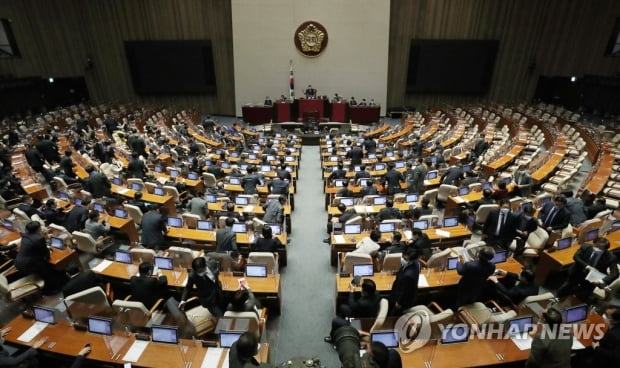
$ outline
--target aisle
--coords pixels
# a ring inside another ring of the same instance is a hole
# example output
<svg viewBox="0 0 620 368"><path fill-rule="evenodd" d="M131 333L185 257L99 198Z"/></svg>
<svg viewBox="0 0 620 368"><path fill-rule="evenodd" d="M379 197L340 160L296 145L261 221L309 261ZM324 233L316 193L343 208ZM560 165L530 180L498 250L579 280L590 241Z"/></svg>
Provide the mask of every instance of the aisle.
<svg viewBox="0 0 620 368"><path fill-rule="evenodd" d="M336 367L340 365L336 352L330 345L323 342L323 337L328 334L331 320L334 314L334 272L329 263L329 246L321 241L326 236L325 229L327 218L323 205L322 181L318 146L303 146L301 164L295 197L295 210L292 216L292 241L288 250L288 264L282 276L282 287L283 309L281 316L273 325L269 332L278 336L270 336L269 341L275 341L271 362L277 364L296 356L317 357L328 367Z"/></svg>

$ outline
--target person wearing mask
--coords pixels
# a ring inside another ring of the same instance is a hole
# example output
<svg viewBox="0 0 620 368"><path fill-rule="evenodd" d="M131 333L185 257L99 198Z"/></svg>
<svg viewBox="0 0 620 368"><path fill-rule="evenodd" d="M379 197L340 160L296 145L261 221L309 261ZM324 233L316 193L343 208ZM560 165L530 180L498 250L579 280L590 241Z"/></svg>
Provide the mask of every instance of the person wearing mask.
<svg viewBox="0 0 620 368"><path fill-rule="evenodd" d="M547 232L560 231L569 225L570 218L570 214L565 207L566 203L566 198L562 196L556 196L553 201L553 203L549 202L543 206L538 215L539 226L543 227Z"/></svg>
<svg viewBox="0 0 620 368"><path fill-rule="evenodd" d="M428 170L426 166L422 157L418 157L416 160L416 165L407 176L407 193L422 193L424 186L424 181L426 177Z"/></svg>
<svg viewBox="0 0 620 368"><path fill-rule="evenodd" d="M478 301L482 293L487 278L493 274L495 270L495 266L491 261L495 255L495 251L492 247L486 246L478 253L478 260L466 262L460 254L457 266L457 273L462 276L458 283L457 289L456 308Z"/></svg>
<svg viewBox="0 0 620 368"><path fill-rule="evenodd" d="M552 306L542 313L542 321L538 324L530 334L533 338L531 346L530 354L526 362L525 368L537 368L539 367L554 368L571 367L571 349L573 341L572 328L570 325L562 325L562 313Z"/></svg>
<svg viewBox="0 0 620 368"><path fill-rule="evenodd" d="M401 315L406 310L414 306L417 298L417 293L419 276L421 269L421 265L418 259L419 255L418 251L413 248L408 248L403 252L401 260L401 267L392 286L389 298L391 315L396 316Z"/></svg>
<svg viewBox="0 0 620 368"><path fill-rule="evenodd" d="M56 200L52 198L47 200L41 214L42 219L45 221L46 225L52 224L62 225L64 223L65 215L62 210L57 207Z"/></svg>
<svg viewBox="0 0 620 368"><path fill-rule="evenodd" d="M262 237L258 237L254 242L252 249L253 252L268 252L275 253L281 250L285 250L284 246L278 238L274 238L272 228L268 225L262 226L261 233Z"/></svg>
<svg viewBox="0 0 620 368"><path fill-rule="evenodd" d="M535 281L535 276L533 271L528 269L523 269L520 274L498 269L497 273L504 278L499 279L495 274L488 277L488 280L494 284L496 293L504 299L514 305L519 305L526 297L538 294L538 290L539 288Z"/></svg>
<svg viewBox="0 0 620 368"><path fill-rule="evenodd" d="M517 234L516 230L519 223L519 218L515 215L511 213L510 202L507 200L500 200L500 209L491 211L488 215L483 227L483 239L491 246L497 246L507 250Z"/></svg>
<svg viewBox="0 0 620 368"><path fill-rule="evenodd" d="M42 213L34 206L34 202L33 198L28 195L24 195L21 197L22 201L17 208L22 211L29 217L31 217L36 214L37 215L42 216Z"/></svg>
<svg viewBox="0 0 620 368"><path fill-rule="evenodd" d="M612 367L616 365L620 362L620 307L616 304L609 304L605 311L605 316L608 321L610 326L599 341L594 340L592 344L593 352L591 367Z"/></svg>
<svg viewBox="0 0 620 368"><path fill-rule="evenodd" d="M235 222L234 218L228 217L225 221L225 228L219 229L216 233L216 252L223 253L237 250L236 235L232 230L232 227Z"/></svg>
<svg viewBox="0 0 620 368"><path fill-rule="evenodd" d="M150 310L156 303L159 299L164 297L166 293L168 281L166 275L153 275L153 266L147 262L142 262L139 266L139 275L130 277L130 285L132 300L142 302L146 308Z"/></svg>
<svg viewBox="0 0 620 368"><path fill-rule="evenodd" d="M515 188L515 194L525 198L529 197L531 195L533 182L531 177L529 173L524 165L519 165L519 166L514 176Z"/></svg>
<svg viewBox="0 0 620 368"><path fill-rule="evenodd" d="M247 169L247 175L241 179L241 185L244 190L244 194L258 194L257 187L263 185L262 179L262 175L256 172L256 168L253 166L249 166Z"/></svg>
<svg viewBox="0 0 620 368"><path fill-rule="evenodd" d="M525 248L526 241L530 234L535 231L538 227L538 223L534 216L535 210L532 204L525 206L522 212L519 216L519 220L518 225L516 231L516 247L515 254L518 255L522 253Z"/></svg>
<svg viewBox="0 0 620 368"><path fill-rule="evenodd" d="M566 203L565 207L570 214L570 218L569 223L573 226L577 227L587 220L584 204L581 198L575 198L572 191L567 191L562 193L566 199Z"/></svg>
<svg viewBox="0 0 620 368"><path fill-rule="evenodd" d="M100 215L99 211L91 210L89 213L87 221L85 223L85 227L84 231L92 236L96 240L105 236L110 232L110 227L109 223L105 222L99 222Z"/></svg>
<svg viewBox="0 0 620 368"><path fill-rule="evenodd" d="M221 283L218 278L218 274L211 269L214 267L208 267L205 257L197 257L192 262L192 271L188 277L186 285L184 289L179 307L180 309L185 303L190 293L197 292L201 305L209 310L212 315L219 317L223 316L223 310L222 306L225 305L223 298Z"/></svg>

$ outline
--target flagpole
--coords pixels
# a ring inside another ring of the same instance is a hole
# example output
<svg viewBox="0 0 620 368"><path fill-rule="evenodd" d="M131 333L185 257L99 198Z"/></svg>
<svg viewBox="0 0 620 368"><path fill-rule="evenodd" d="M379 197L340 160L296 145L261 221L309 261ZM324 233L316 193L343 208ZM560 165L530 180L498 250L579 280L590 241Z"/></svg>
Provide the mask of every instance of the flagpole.
<svg viewBox="0 0 620 368"><path fill-rule="evenodd" d="M291 58L290 60L290 69L289 88L289 98L291 102L294 101L295 95L294 79L293 62Z"/></svg>

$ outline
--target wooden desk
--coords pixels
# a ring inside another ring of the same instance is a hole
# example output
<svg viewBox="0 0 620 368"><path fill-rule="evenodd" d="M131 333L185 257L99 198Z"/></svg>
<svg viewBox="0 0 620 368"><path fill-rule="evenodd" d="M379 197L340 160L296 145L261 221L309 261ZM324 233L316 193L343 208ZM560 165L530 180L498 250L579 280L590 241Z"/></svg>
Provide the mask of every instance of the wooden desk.
<svg viewBox="0 0 620 368"><path fill-rule="evenodd" d="M496 160L490 163L483 165L483 173L488 176L494 175L496 171L500 170L504 167L511 163L521 153L525 146L520 143L518 143L512 147L512 149L503 156Z"/></svg>
<svg viewBox="0 0 620 368"><path fill-rule="evenodd" d="M539 184L553 172L563 159L566 152L566 148L558 148L551 155L544 165L534 172L533 172L531 176L534 184Z"/></svg>
<svg viewBox="0 0 620 368"><path fill-rule="evenodd" d="M46 353L72 359L87 342L93 347L86 360L93 363L118 365L123 363L123 357L135 341L135 334L128 335L123 332L115 330L111 338L115 347L118 343L118 350L112 355L108 347L110 338L84 331L77 331L67 321L61 320L55 324L47 327L28 344L16 339L31 326L35 321L24 318L20 315L11 321L6 327L10 327L11 331L5 337L6 341L11 344L23 347L29 347L41 337L48 337L47 342L42 345L39 350ZM181 367L185 364L179 345L156 343L150 342L138 361L131 365L137 367ZM203 347L198 341L186 340L181 340L180 344L187 348L185 356L191 363L191 367L200 367L208 349ZM261 362L269 362L269 344L263 343L257 356ZM223 349L218 367L222 367L224 359L228 353L228 349ZM54 347L50 347L51 343L55 343ZM84 366L89 366L88 361Z"/></svg>
<svg viewBox="0 0 620 368"><path fill-rule="evenodd" d="M0 246L6 246L11 242L13 241L21 238L21 234L19 232L15 231L9 230L3 227L0 227Z"/></svg>
<svg viewBox="0 0 620 368"><path fill-rule="evenodd" d="M176 214L176 210L175 203L173 197L166 195L160 196L156 195L143 191L143 195L142 200L160 205L166 207L170 210L170 215ZM133 199L136 191L132 189L130 189L112 184L111 188L112 192L123 196L130 199Z"/></svg>
<svg viewBox="0 0 620 368"><path fill-rule="evenodd" d="M60 271L64 271L69 264L73 263L77 265L80 270L84 269L83 268L81 262L80 262L78 253L74 249L68 248L61 250L55 249L53 248L50 252L50 258L49 262L55 269Z"/></svg>
<svg viewBox="0 0 620 368"><path fill-rule="evenodd" d="M590 180L587 184L585 188L595 195L601 192L607 183L613 169L614 159L615 161L615 155L611 153L606 153L600 160L595 172L590 174Z"/></svg>

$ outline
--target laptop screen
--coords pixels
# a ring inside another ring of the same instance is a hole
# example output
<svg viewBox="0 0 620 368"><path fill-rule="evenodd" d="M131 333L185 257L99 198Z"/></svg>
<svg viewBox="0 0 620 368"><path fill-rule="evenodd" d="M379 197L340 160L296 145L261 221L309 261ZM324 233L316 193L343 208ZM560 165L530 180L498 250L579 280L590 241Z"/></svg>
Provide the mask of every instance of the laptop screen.
<svg viewBox="0 0 620 368"><path fill-rule="evenodd" d="M585 238L586 241L592 241L598 238L599 233L599 229L594 229L587 231Z"/></svg>
<svg viewBox="0 0 620 368"><path fill-rule="evenodd" d="M583 321L587 319L587 305L583 304L584 305L580 305L572 307L566 309L566 312L565 323L569 324L578 322Z"/></svg>
<svg viewBox="0 0 620 368"><path fill-rule="evenodd" d="M221 168L223 169L227 169L230 168L230 164L227 162L222 162L221 164Z"/></svg>
<svg viewBox="0 0 620 368"><path fill-rule="evenodd" d="M39 322L42 322L50 324L54 324L55 322L54 311L53 309L37 306L33 306L34 319Z"/></svg>
<svg viewBox="0 0 620 368"><path fill-rule="evenodd" d="M507 185L512 181L512 178L510 177L506 177L502 179L502 182Z"/></svg>
<svg viewBox="0 0 620 368"><path fill-rule="evenodd" d="M353 206L354 202L354 198L348 197L341 197L340 199L340 203L341 203L348 207Z"/></svg>
<svg viewBox="0 0 620 368"><path fill-rule="evenodd" d="M360 234L361 232L361 224L345 224L344 227L344 233L347 234Z"/></svg>
<svg viewBox="0 0 620 368"><path fill-rule="evenodd" d="M385 156L388 157L393 157L394 155L393 151L389 151L385 153Z"/></svg>
<svg viewBox="0 0 620 368"><path fill-rule="evenodd" d="M92 317L88 317L88 332L97 334L108 335L112 335L112 320L107 318Z"/></svg>
<svg viewBox="0 0 620 368"><path fill-rule="evenodd" d="M573 241L572 237L566 237L568 238L563 238L558 240L557 243L557 248L558 250L562 250L568 248L572 245L572 241Z"/></svg>
<svg viewBox="0 0 620 368"><path fill-rule="evenodd" d="M458 189L458 195L461 196L469 194L469 188L467 187L462 187Z"/></svg>
<svg viewBox="0 0 620 368"><path fill-rule="evenodd" d="M385 170L386 166L386 165L382 163L379 163L375 164L375 171L381 171Z"/></svg>
<svg viewBox="0 0 620 368"><path fill-rule="evenodd" d="M3 221L3 225L7 230L12 231L14 228L14 226L11 220L6 219Z"/></svg>
<svg viewBox="0 0 620 368"><path fill-rule="evenodd" d="M418 201L418 195L416 194L407 194L405 198L405 202L408 203L413 203Z"/></svg>
<svg viewBox="0 0 620 368"><path fill-rule="evenodd" d="M471 170L471 165L463 165L462 169L463 169L464 172L470 172Z"/></svg>
<svg viewBox="0 0 620 368"><path fill-rule="evenodd" d="M240 179L237 177L230 177L229 180L229 184L234 185L240 185L241 183Z"/></svg>
<svg viewBox="0 0 620 368"><path fill-rule="evenodd" d="M429 226L427 220L419 220L413 222L413 228L421 230L427 230Z"/></svg>
<svg viewBox="0 0 620 368"><path fill-rule="evenodd" d="M131 189L137 191L141 191L142 189L142 184L138 183L132 183L131 185Z"/></svg>
<svg viewBox="0 0 620 368"><path fill-rule="evenodd" d="M397 332L393 331L388 331L386 332L375 332L371 333L371 342L380 342L384 344L388 348L398 348L399 337Z"/></svg>
<svg viewBox="0 0 620 368"><path fill-rule="evenodd" d="M234 223L232 226L232 231L235 233L246 233L247 231L247 227L245 223Z"/></svg>
<svg viewBox="0 0 620 368"><path fill-rule="evenodd" d="M456 217L447 217L443 218L443 227L445 228L454 227L458 225L458 218Z"/></svg>
<svg viewBox="0 0 620 368"><path fill-rule="evenodd" d="M433 146L433 142L431 141L430 141L426 143L426 147L429 148L431 148Z"/></svg>
<svg viewBox="0 0 620 368"><path fill-rule="evenodd" d="M154 190L154 194L159 196L163 196L165 193L164 188L160 187L155 187Z"/></svg>
<svg viewBox="0 0 620 368"><path fill-rule="evenodd" d="M216 195L212 194L207 194L205 198L206 202L209 203L214 203L218 200L217 199Z"/></svg>
<svg viewBox="0 0 620 368"><path fill-rule="evenodd" d="M230 348L239 338L242 334L242 332L227 332L221 331L220 334L220 348Z"/></svg>
<svg viewBox="0 0 620 368"><path fill-rule="evenodd" d="M442 330L441 343L444 344L458 343L467 341L469 337L469 327L463 324L459 324Z"/></svg>
<svg viewBox="0 0 620 368"><path fill-rule="evenodd" d="M80 206L82 203L82 199L80 198L75 198L74 201L75 205L76 205Z"/></svg>
<svg viewBox="0 0 620 368"><path fill-rule="evenodd" d="M508 321L508 334L511 335L526 333L533 329L533 317L529 316L524 317L514 318Z"/></svg>
<svg viewBox="0 0 620 368"><path fill-rule="evenodd" d="M279 224L268 224L268 225L272 230L273 235L280 235L282 231L281 225Z"/></svg>
<svg viewBox="0 0 620 368"><path fill-rule="evenodd" d="M64 248L64 244L63 239L55 237L51 237L50 240L50 245L54 248L61 250L65 249Z"/></svg>
<svg viewBox="0 0 620 368"><path fill-rule="evenodd" d="M358 276L362 277L369 276L373 276L374 274L374 268L373 264L354 264L353 267L353 277Z"/></svg>
<svg viewBox="0 0 620 368"><path fill-rule="evenodd" d="M164 257L159 257L155 256L154 259L155 266L159 268L159 269L168 270L172 270L173 268L173 260L172 258Z"/></svg>
<svg viewBox="0 0 620 368"><path fill-rule="evenodd" d="M285 162L294 162L295 160L296 159L292 156L286 156L285 158Z"/></svg>
<svg viewBox="0 0 620 368"><path fill-rule="evenodd" d="M177 178L175 177L179 176L179 171L175 169L171 169L170 172L170 177L173 178Z"/></svg>
<svg viewBox="0 0 620 368"><path fill-rule="evenodd" d="M213 230L213 223L209 221L205 220L198 220L197 223L197 229L200 230Z"/></svg>
<svg viewBox="0 0 620 368"><path fill-rule="evenodd" d="M263 172L270 172L271 170L271 166L269 165L262 165L260 171Z"/></svg>
<svg viewBox="0 0 620 368"><path fill-rule="evenodd" d="M248 155L248 159L252 160L256 160L257 159L257 155L254 153L252 153Z"/></svg>
<svg viewBox="0 0 620 368"><path fill-rule="evenodd" d="M130 253L129 252L121 251L115 251L114 256L114 261L127 264L131 264L132 262L132 257Z"/></svg>
<svg viewBox="0 0 620 368"><path fill-rule="evenodd" d="M490 262L495 264L502 263L506 262L508 254L506 251L497 251L495 254L495 255L491 260Z"/></svg>
<svg viewBox="0 0 620 368"><path fill-rule="evenodd" d="M447 270L455 270L457 267L458 261L458 257L449 257L447 260Z"/></svg>
<svg viewBox="0 0 620 368"><path fill-rule="evenodd" d="M386 203L387 198L383 196L379 196L381 197L374 197L373 200L373 204L376 205L380 206L381 205L385 205Z"/></svg>
<svg viewBox="0 0 620 368"><path fill-rule="evenodd" d="M435 179L438 177L438 171L434 170L435 171L430 171L427 173L427 177L426 177L428 180Z"/></svg>
<svg viewBox="0 0 620 368"><path fill-rule="evenodd" d="M178 340L177 327L169 326L152 326L151 329L152 337L152 341L154 342L172 344L177 344Z"/></svg>
<svg viewBox="0 0 620 368"><path fill-rule="evenodd" d="M249 202L249 198L247 197L236 197L235 200L235 204L241 206L247 206Z"/></svg>
<svg viewBox="0 0 620 368"><path fill-rule="evenodd" d="M247 264L246 267L246 276L249 277L267 277L267 266L264 264Z"/></svg>
<svg viewBox="0 0 620 368"><path fill-rule="evenodd" d="M118 208L114 210L114 217L122 218L126 218L127 216L127 211L123 209Z"/></svg>
<svg viewBox="0 0 620 368"><path fill-rule="evenodd" d="M405 167L405 163L402 161L396 161L394 164L395 169L400 169Z"/></svg>
<svg viewBox="0 0 620 368"><path fill-rule="evenodd" d="M160 166L155 166L154 168L155 172L160 173L164 172L163 171L163 168Z"/></svg>
<svg viewBox="0 0 620 368"><path fill-rule="evenodd" d="M369 153L367 157L369 158L367 159L376 159L376 154L374 153Z"/></svg>
<svg viewBox="0 0 620 368"><path fill-rule="evenodd" d="M188 173L188 179L191 180L198 180L198 174L193 172L189 172L191 173Z"/></svg>
<svg viewBox="0 0 620 368"><path fill-rule="evenodd" d="M334 186L337 187L344 187L345 185L346 180L338 179L337 178L334 182Z"/></svg>
<svg viewBox="0 0 620 368"><path fill-rule="evenodd" d="M105 210L104 205L103 205L99 203L94 203L93 205L93 209L101 213L105 212Z"/></svg>
<svg viewBox="0 0 620 368"><path fill-rule="evenodd" d="M354 165L354 172L360 172L361 170L361 166L359 165Z"/></svg>
<svg viewBox="0 0 620 368"><path fill-rule="evenodd" d="M338 156L330 156L329 159L330 162L337 162L338 160Z"/></svg>
<svg viewBox="0 0 620 368"><path fill-rule="evenodd" d="M360 186L366 187L367 185L368 187L368 180L370 179L366 178L361 178L360 181Z"/></svg>
<svg viewBox="0 0 620 368"><path fill-rule="evenodd" d="M112 181L114 185L121 186L123 183L122 179L117 177L114 177ZM62 199L62 196L61 197Z"/></svg>
<svg viewBox="0 0 620 368"><path fill-rule="evenodd" d="M168 226L177 228L181 228L182 226L182 218L176 217L169 217L168 216L167 221Z"/></svg>
<svg viewBox="0 0 620 368"><path fill-rule="evenodd" d="M386 223L380 223L379 226L379 231L382 233L391 233L395 231L396 225L395 227L396 224L392 222L388 222Z"/></svg>

